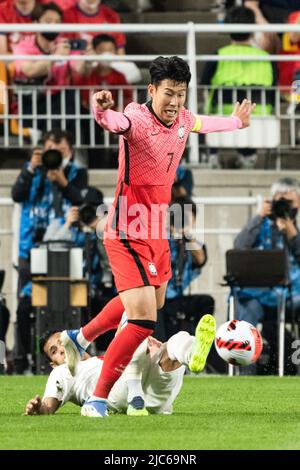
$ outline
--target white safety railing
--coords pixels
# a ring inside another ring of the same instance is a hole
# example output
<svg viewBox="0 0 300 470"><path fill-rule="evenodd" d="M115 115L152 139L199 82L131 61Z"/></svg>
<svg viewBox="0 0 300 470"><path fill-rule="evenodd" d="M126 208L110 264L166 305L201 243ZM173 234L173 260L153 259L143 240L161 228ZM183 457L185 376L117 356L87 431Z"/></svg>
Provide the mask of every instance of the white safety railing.
<svg viewBox="0 0 300 470"><path fill-rule="evenodd" d="M93 88L84 86L70 87L39 87L17 85L6 88L6 97L3 115L3 133L0 137L0 145L7 147L17 145L21 148L34 146L41 136L42 132L55 127L67 128L74 136L74 143L76 148L88 148L111 149L116 153L118 146L118 136L102 130L96 123L89 104L93 93L99 89L107 86ZM254 136L250 133L243 138L244 147L268 148L275 147L279 150L300 147L300 116L297 112L298 97L291 88L265 87L225 87L197 86L196 91L199 100L195 113L202 114L224 114L223 106L231 103L233 108L234 103L243 96L255 101L259 104L261 111L259 127L261 139L256 131L253 117L253 125L248 129L254 131ZM143 85L110 87L119 111L123 110L128 101L146 102L147 98L147 88L144 84ZM269 126L270 115L281 123L281 130L277 132L276 136L267 134L273 132L273 128ZM202 153L207 147L206 142L200 142L197 134L193 135L198 154L200 148ZM241 132L230 133L233 139L233 149L239 146L235 140L241 136ZM8 103L8 95L11 99L10 103L14 102L19 112L11 113ZM283 92L292 98L290 104L282 102ZM188 141L188 148L194 149L192 141ZM192 157L189 162L194 162Z"/></svg>
<svg viewBox="0 0 300 470"><path fill-rule="evenodd" d="M191 22L184 24L70 24L1 24L1 33L22 32L31 32L33 33L46 31L73 32L113 32L161 34L167 35L173 33L186 36L186 54L180 56L188 61L192 72L188 101L188 106L191 111L197 113L197 61L235 60L253 60L253 56L234 56L202 55L196 55L196 34L215 33L213 34L236 32L293 32L299 30L299 25L293 24L267 24L263 25L235 24L195 24ZM189 161L192 163L199 163L199 149L197 135L191 135L189 144L190 150L190 156ZM130 60L138 62L148 62L154 59L156 55L127 55L123 56L112 56L113 60ZM66 60L66 56L60 56L48 55L46 56L14 56L14 60L39 60L44 59L53 61ZM288 61L300 61L300 56L293 56L272 55L264 57L259 57L255 56L255 60ZM99 60L99 56L72 55L72 60ZM4 145L8 146L7 134L9 130L4 122ZM0 60L10 62L12 56L0 55ZM162 49L161 54L167 56ZM78 132L78 124L76 129Z"/></svg>

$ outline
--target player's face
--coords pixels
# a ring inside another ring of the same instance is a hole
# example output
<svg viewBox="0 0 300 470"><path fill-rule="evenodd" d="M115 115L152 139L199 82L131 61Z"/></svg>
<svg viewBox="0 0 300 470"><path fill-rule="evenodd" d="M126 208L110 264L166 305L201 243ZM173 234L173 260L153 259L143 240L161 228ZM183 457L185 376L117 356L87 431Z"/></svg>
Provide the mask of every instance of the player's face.
<svg viewBox="0 0 300 470"><path fill-rule="evenodd" d="M186 83L177 83L172 80L166 79L160 82L158 86L151 84L148 87L148 92L152 99L152 106L155 113L161 121L167 125L171 125L176 119L181 109L184 105L186 99L187 87Z"/></svg>
<svg viewBox="0 0 300 470"><path fill-rule="evenodd" d="M49 357L52 367L54 367L63 364L65 361L65 351L60 341L60 332L59 332L52 334L44 346L44 350L45 354Z"/></svg>

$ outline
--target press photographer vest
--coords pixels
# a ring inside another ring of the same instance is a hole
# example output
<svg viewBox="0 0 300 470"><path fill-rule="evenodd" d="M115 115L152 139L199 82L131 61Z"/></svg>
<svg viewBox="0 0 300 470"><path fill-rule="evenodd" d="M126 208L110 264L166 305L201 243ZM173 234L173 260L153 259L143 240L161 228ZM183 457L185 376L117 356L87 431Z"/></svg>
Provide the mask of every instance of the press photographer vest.
<svg viewBox="0 0 300 470"><path fill-rule="evenodd" d="M273 83L273 71L271 62L267 61L255 61L255 57L260 56L266 56L269 54L258 47L244 45L232 44L219 49L218 56L235 55L245 56L249 55L253 56L253 61L229 61L223 60L219 61L211 83L213 86L218 88L224 86L232 87L247 86L253 86L270 87ZM224 91L223 105L221 107L221 114L227 115L232 113L233 109L232 102L237 100L241 101L241 98L237 95L236 99L232 98L232 91L229 91L227 98ZM272 111L272 104L266 104L265 111L263 105L257 104L254 114L258 115L265 114L270 114ZM219 113L219 108L215 106L212 102L214 94L219 94L213 89L210 94L209 103L209 108L208 112L215 112ZM255 97L252 94L252 102L261 102L260 96L260 92L254 92L259 96Z"/></svg>

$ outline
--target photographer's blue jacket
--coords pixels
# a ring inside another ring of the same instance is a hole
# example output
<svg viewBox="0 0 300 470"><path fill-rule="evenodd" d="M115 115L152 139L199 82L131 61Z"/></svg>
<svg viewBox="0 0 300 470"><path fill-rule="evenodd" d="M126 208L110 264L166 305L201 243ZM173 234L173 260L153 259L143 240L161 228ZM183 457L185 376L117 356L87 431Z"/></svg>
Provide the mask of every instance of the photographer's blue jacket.
<svg viewBox="0 0 300 470"><path fill-rule="evenodd" d="M19 257L29 259L30 249L37 245L37 238L41 240L46 229L50 222L57 216L54 204L54 190L58 188L57 193L61 196L60 207L61 215L65 215L68 208L73 205L79 205L82 201L82 197L80 191L87 186L87 177L86 170L80 168L71 161L64 169L64 173L69 183L65 188L60 188L50 182L45 173L38 167L33 174L28 169L29 163L26 163L23 169L19 175L12 189L12 197L15 202L22 203L22 208L20 226Z"/></svg>
<svg viewBox="0 0 300 470"><path fill-rule="evenodd" d="M234 248L239 249L247 249L252 248L264 250L267 249L284 248L284 236L278 229L275 222L270 218L257 215L251 219L239 234L235 240L234 244ZM300 297L300 233L298 227L296 226L298 232L296 237L291 240L287 240L287 246L289 255L291 288L293 298ZM237 291L238 298L255 298L263 305L271 307L276 307L278 302L278 292L282 292L282 287L276 288L244 288Z"/></svg>
<svg viewBox="0 0 300 470"><path fill-rule="evenodd" d="M183 295L183 291L187 288L194 279L199 276L201 272L201 268L193 263L193 260L191 251L186 251L184 265L182 275L182 282L180 287L178 284L177 279L177 275L179 258L179 254L178 243L170 238L169 243L171 254L172 278L169 280L166 293L166 299L173 299L179 297Z"/></svg>

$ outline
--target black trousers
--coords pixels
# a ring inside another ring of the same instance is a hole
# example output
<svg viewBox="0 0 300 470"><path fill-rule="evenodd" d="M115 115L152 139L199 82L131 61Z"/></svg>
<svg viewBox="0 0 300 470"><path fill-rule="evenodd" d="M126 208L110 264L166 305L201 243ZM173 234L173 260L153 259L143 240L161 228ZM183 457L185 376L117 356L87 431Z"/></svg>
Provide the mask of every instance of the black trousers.
<svg viewBox="0 0 300 470"><path fill-rule="evenodd" d="M31 297L26 296L26 297L21 296L22 288L31 280L30 267L30 260L23 258L19 258L18 263L19 263L18 270L19 275L18 282L18 303L16 315L16 320L15 340L14 353L16 369L17 373L22 373L27 367L27 354L32 353L32 336L31 331L33 319L32 316L32 312Z"/></svg>
<svg viewBox="0 0 300 470"><path fill-rule="evenodd" d="M8 329L9 323L10 314L8 309L6 306L4 301L0 299L0 341L2 341L5 343L6 334Z"/></svg>

